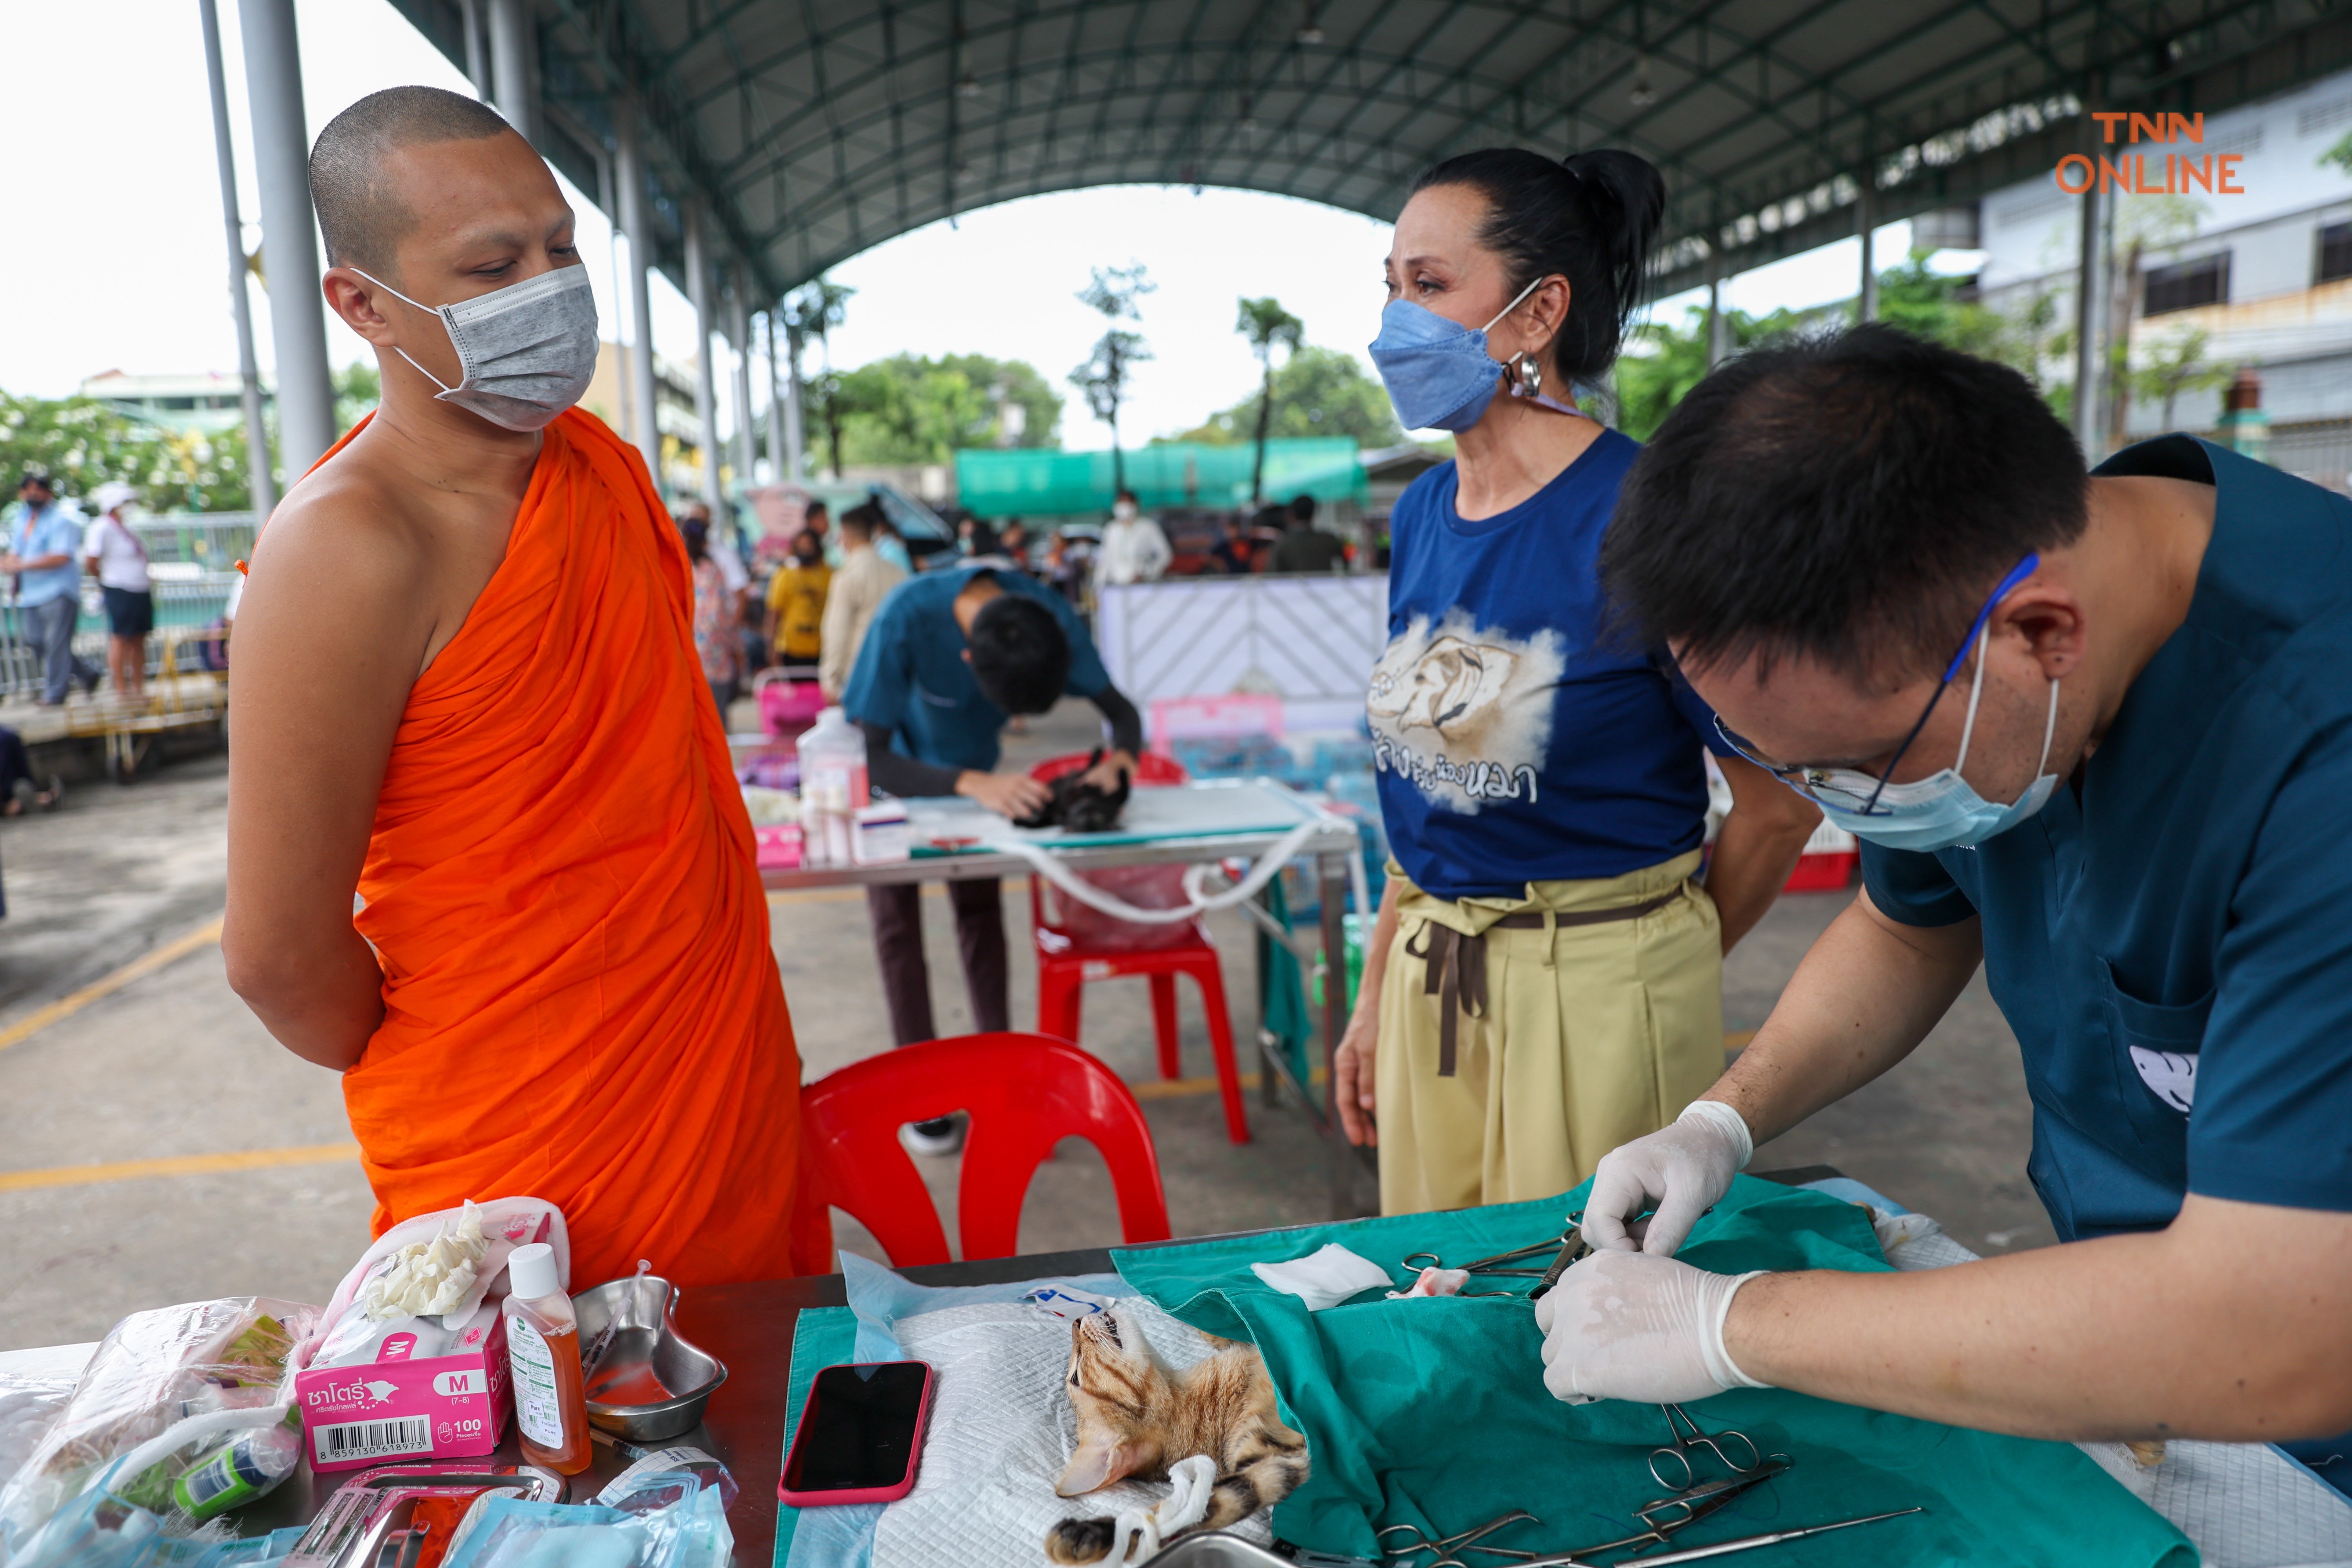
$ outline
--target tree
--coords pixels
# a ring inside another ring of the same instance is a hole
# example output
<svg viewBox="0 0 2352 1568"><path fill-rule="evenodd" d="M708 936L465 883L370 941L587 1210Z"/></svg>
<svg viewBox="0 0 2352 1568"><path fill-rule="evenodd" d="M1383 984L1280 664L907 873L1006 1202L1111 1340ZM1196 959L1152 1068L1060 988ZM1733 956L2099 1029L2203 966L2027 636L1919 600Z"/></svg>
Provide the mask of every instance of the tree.
<svg viewBox="0 0 2352 1568"><path fill-rule="evenodd" d="M1274 405L1274 352L1277 346L1286 348L1294 358L1303 342L1303 322L1286 311L1272 296L1255 300L1240 298L1235 330L1247 338L1262 369L1262 384L1256 419L1251 492L1254 503L1263 503L1263 477L1268 421Z"/></svg>
<svg viewBox="0 0 2352 1568"><path fill-rule="evenodd" d="M2126 431L2135 381L2130 365L2130 330L2133 320L2141 314L2144 257L2148 251L2164 249L2193 237L2209 209L2200 203L2183 195L2134 195L2116 204L2112 239L2115 276L2120 286L2112 289L2108 346L2107 445L2112 451L2126 443Z"/></svg>
<svg viewBox="0 0 2352 1568"><path fill-rule="evenodd" d="M1384 386L1346 352L1309 345L1299 348L1271 377L1271 416L1264 427L1267 437L1348 437L1364 447L1386 447L1404 441ZM1234 445L1258 427L1267 400L1263 392L1214 415L1202 425L1177 438L1213 445Z"/></svg>
<svg viewBox="0 0 2352 1568"><path fill-rule="evenodd" d="M155 511L244 510L251 505L243 425L214 434L172 430L135 418L107 402L84 396L54 400L0 394L0 469L12 478L32 468L49 471L60 495L85 496L105 480L121 480L135 486L144 505Z"/></svg>
<svg viewBox="0 0 2352 1568"><path fill-rule="evenodd" d="M836 475L841 469L842 434L837 418L831 416L831 396L835 388L829 355L829 331L845 321L845 304L856 290L819 277L784 299L782 312L787 341L787 359L792 383L800 387L804 413L813 415L826 431ZM800 368L802 350L812 336L823 345L824 369L815 380L803 379ZM782 454L775 455L781 472Z"/></svg>
<svg viewBox="0 0 2352 1568"><path fill-rule="evenodd" d="M348 432L365 416L380 405L382 396L380 371L374 366L354 362L335 372L332 378L335 393L335 416L339 432Z"/></svg>
<svg viewBox="0 0 2352 1568"><path fill-rule="evenodd" d="M828 377L824 407L827 434L835 443L836 473L843 464L871 465L949 462L957 449L1001 446L1047 447L1058 445L1061 401L1033 365L972 354L930 358L904 353Z"/></svg>
<svg viewBox="0 0 2352 1568"><path fill-rule="evenodd" d="M1068 380L1082 391L1091 411L1111 429L1115 490L1125 488L1118 424L1118 409L1125 399L1132 366L1154 358L1140 334L1118 327L1119 320L1139 320L1139 298L1157 288L1147 280L1141 264L1132 264L1124 268L1095 267L1089 285L1076 296L1080 301L1104 316L1109 327L1096 344L1089 359L1072 372Z"/></svg>
<svg viewBox="0 0 2352 1568"><path fill-rule="evenodd" d="M2201 329L2188 327L2148 343L2137 365L2128 369L2133 395L2162 404L2164 426L2168 430L2174 428L2177 398L2183 392L2202 390L2228 383L2234 374L2234 367L2207 362L2203 356L2210 340Z"/></svg>

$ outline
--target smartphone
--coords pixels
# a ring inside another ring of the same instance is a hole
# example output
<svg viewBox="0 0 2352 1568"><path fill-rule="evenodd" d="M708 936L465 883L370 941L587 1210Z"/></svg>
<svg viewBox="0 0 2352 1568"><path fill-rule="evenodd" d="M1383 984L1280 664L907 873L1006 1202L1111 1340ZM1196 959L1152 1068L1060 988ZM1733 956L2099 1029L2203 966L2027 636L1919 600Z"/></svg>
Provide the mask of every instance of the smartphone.
<svg viewBox="0 0 2352 1568"><path fill-rule="evenodd" d="M913 1488L937 1375L926 1362L839 1364L822 1369L814 1379L777 1488L780 1501L800 1507L889 1501L905 1497Z"/></svg>

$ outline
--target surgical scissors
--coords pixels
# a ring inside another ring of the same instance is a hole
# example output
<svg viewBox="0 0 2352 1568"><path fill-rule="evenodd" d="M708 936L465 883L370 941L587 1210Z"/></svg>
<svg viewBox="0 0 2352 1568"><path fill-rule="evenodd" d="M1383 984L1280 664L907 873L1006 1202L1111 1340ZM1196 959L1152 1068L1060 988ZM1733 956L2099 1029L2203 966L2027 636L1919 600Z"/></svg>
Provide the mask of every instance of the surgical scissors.
<svg viewBox="0 0 2352 1568"><path fill-rule="evenodd" d="M1486 1536L1517 1522L1541 1523L1537 1517L1523 1510L1514 1510L1483 1525L1443 1539L1432 1539L1421 1526L1408 1522L1385 1527L1375 1533L1383 1555L1391 1558L1410 1557L1425 1551L1444 1558L1462 1551L1473 1550L1505 1557L1528 1557L1535 1554L1474 1544ZM1388 1545L1388 1537L1402 1534L1412 1538L1400 1545Z"/></svg>
<svg viewBox="0 0 2352 1568"><path fill-rule="evenodd" d="M1734 1476L1746 1476L1759 1469L1767 1458L1749 1436L1731 1429L1710 1435L1676 1403L1659 1405L1668 1421L1673 1441L1651 1452L1647 1468L1658 1484L1673 1492L1686 1492L1698 1483L1699 1471L1692 1455L1701 1451L1713 1454ZM1726 1443L1746 1453L1745 1463L1726 1449Z"/></svg>

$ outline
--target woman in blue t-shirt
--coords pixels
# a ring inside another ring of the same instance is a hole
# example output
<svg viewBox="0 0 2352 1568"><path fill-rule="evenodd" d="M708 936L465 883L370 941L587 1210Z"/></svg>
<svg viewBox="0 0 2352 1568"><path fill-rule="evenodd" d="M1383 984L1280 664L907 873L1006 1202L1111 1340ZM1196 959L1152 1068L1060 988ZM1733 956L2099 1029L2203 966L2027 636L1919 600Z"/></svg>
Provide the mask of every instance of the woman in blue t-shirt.
<svg viewBox="0 0 2352 1568"><path fill-rule="evenodd" d="M1543 1197L1580 1183L1609 1149L1668 1123L1721 1073L1721 954L1769 909L1820 814L1762 771L1717 751L1736 806L1721 831L1704 889L1696 882L1707 803L1702 745L1717 744L1710 714L1660 656L1613 637L1596 577L1598 548L1637 444L1577 411L1575 388L1598 382L1614 360L1665 199L1657 170L1633 153L1602 150L1558 162L1524 149L1491 149L1448 159L1422 176L1394 230L1381 333L1370 351L1406 427L1453 431L1457 456L1412 484L1392 510L1389 641L1368 695L1381 806L1394 854L1353 1017L1335 1063L1342 1117L1351 1140L1379 1143L1382 1212L1409 1212Z"/></svg>

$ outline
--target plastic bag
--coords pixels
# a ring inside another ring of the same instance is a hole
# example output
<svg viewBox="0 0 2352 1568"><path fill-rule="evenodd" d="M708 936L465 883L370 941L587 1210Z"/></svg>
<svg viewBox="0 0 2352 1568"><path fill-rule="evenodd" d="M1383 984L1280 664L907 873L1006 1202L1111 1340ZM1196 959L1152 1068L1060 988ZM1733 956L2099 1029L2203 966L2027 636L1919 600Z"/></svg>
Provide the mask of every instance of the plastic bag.
<svg viewBox="0 0 2352 1568"><path fill-rule="evenodd" d="M537 1503L502 1496L485 1498L473 1522L453 1544L442 1568L729 1568L734 1544L719 1489L684 1472L667 1472L640 1481L640 1491L677 1491L678 1502L657 1511L634 1515L604 1506Z"/></svg>
<svg viewBox="0 0 2352 1568"><path fill-rule="evenodd" d="M1101 952L1145 952L1185 945L1193 940L1194 922L1180 921L1143 925L1101 912L1049 883L1045 889L1046 918L1079 946ZM1142 910L1182 909L1192 901L1184 888L1184 865L1150 865L1079 872L1083 881L1105 889L1125 902Z"/></svg>
<svg viewBox="0 0 2352 1568"><path fill-rule="evenodd" d="M108 1552L143 1530L137 1521L115 1518L100 1500L109 1498L130 1510L159 1514L168 1509L171 1481L203 1455L153 1456L138 1473L110 1478L109 1489L90 1485L107 1468L191 1417L223 1412L259 1412L290 1403L290 1362L297 1343L317 1331L318 1308L266 1299L235 1297L130 1314L110 1331L89 1361L67 1405L17 1473L0 1488L0 1548L13 1563L69 1501L88 1501L79 1513Z"/></svg>
<svg viewBox="0 0 2352 1568"><path fill-rule="evenodd" d="M73 1377L42 1378L0 1373L0 1489L19 1472L61 1417L78 1380Z"/></svg>
<svg viewBox="0 0 2352 1568"><path fill-rule="evenodd" d="M372 1361L386 1331L349 1321L365 1315L360 1299L369 1280L393 1268L395 1255L412 1244L429 1244L447 1226L454 1228L467 1216L461 1207L418 1215L397 1224L378 1238L345 1276L325 1310L317 1341L304 1343L297 1359L299 1366L355 1364ZM446 1331L462 1330L503 1279L507 1260L517 1246L544 1240L554 1247L559 1275L568 1287L570 1257L567 1228L561 1209L545 1200L511 1195L478 1204L488 1250L461 1301L437 1319ZM331 1360L327 1346L336 1347Z"/></svg>

